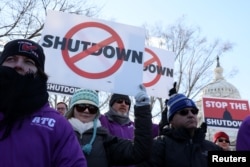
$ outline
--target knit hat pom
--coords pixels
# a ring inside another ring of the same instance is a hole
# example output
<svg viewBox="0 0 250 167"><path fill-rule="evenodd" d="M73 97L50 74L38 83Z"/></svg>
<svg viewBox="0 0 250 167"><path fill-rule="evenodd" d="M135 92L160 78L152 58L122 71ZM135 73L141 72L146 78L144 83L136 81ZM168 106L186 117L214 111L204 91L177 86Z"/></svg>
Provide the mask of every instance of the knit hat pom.
<svg viewBox="0 0 250 167"><path fill-rule="evenodd" d="M193 100L187 98L185 95L181 94L175 94L171 96L167 103L168 111L167 118L169 122L170 122L175 114L179 111L185 108L193 108L198 110L198 109L193 101Z"/></svg>
<svg viewBox="0 0 250 167"><path fill-rule="evenodd" d="M87 144L83 146L82 149L85 154L89 155L90 154L92 149L92 145L91 144Z"/></svg>
<svg viewBox="0 0 250 167"><path fill-rule="evenodd" d="M96 136L97 128L97 121L99 120L95 119L93 123L94 123L94 125L93 130L94 128L93 133L90 143L87 144L83 146L82 147L83 152L88 155L91 153L92 149L92 145L95 140Z"/></svg>

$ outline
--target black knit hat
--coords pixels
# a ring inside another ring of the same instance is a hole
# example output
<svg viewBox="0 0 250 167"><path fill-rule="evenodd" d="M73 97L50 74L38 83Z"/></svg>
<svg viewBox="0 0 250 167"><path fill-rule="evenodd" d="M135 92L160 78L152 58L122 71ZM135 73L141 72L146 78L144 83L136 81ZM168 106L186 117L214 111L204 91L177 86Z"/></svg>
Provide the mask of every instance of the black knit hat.
<svg viewBox="0 0 250 167"><path fill-rule="evenodd" d="M114 104L116 100L120 99L124 99L129 101L130 105L129 106L130 109L131 101L129 97L130 96L119 94L113 94L111 97L110 102L109 100L109 105L110 107Z"/></svg>
<svg viewBox="0 0 250 167"><path fill-rule="evenodd" d="M37 67L40 67L44 72L45 56L43 50L43 48L37 43L33 41L26 39L17 39L7 43L4 47L3 51L0 57L0 65L2 65L6 58L10 56L17 55L25 56L35 61Z"/></svg>

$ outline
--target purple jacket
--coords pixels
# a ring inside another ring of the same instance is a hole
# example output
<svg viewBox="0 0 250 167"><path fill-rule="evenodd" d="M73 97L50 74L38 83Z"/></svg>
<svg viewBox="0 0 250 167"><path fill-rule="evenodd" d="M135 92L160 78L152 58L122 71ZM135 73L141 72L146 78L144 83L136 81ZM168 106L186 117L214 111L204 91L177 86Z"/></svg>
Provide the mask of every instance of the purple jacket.
<svg viewBox="0 0 250 167"><path fill-rule="evenodd" d="M0 151L1 167L87 167L86 162L85 156L83 154L76 137L71 126L68 121L55 110L50 107L48 103L45 105L31 116L25 118L22 123L22 126L20 127L16 124L13 128L10 135L7 138L0 142ZM4 117L0 111L0 121ZM0 131L0 135L1 137L4 131Z"/></svg>
<svg viewBox="0 0 250 167"><path fill-rule="evenodd" d="M242 122L242 123L238 131L236 143L236 151L250 151L250 116L247 116Z"/></svg>
<svg viewBox="0 0 250 167"><path fill-rule="evenodd" d="M132 121L127 124L123 125L121 125L115 122L108 120L107 116L101 115L99 119L100 119L102 126L108 129L108 130L112 135L127 139L133 139L134 137L134 122L132 122ZM157 124L153 124L152 127L152 132L153 138L157 136L158 136L159 126Z"/></svg>
<svg viewBox="0 0 250 167"><path fill-rule="evenodd" d="M123 125L121 125L115 122L108 120L108 118L106 116L102 115L101 114L100 118L99 118L103 127L107 128L110 133L111 134L115 136L120 137L126 139L133 139L134 137L134 128L135 130L134 123L132 121L127 124Z"/></svg>

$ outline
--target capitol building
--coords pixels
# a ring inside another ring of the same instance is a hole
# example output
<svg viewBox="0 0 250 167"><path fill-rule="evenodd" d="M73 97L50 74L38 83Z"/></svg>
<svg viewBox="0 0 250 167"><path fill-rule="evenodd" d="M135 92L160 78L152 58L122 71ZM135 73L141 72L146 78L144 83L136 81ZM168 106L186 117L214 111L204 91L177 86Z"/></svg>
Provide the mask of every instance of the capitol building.
<svg viewBox="0 0 250 167"><path fill-rule="evenodd" d="M223 76L223 68L220 66L219 57L217 57L217 64L215 69L214 70L214 80L205 87L202 91L200 97L197 101L197 105L200 110L198 117L200 122L198 123L200 124L205 121L204 120L204 115L202 103L202 97L211 97L220 98L237 99L241 99L240 93L239 92L237 88L233 85L225 80ZM230 140L230 144L231 150L235 150L236 137L237 135L238 129L227 128L215 127L210 127L208 126L206 137L208 140L213 141L213 136L216 132L221 131L222 131L226 132L229 136Z"/></svg>

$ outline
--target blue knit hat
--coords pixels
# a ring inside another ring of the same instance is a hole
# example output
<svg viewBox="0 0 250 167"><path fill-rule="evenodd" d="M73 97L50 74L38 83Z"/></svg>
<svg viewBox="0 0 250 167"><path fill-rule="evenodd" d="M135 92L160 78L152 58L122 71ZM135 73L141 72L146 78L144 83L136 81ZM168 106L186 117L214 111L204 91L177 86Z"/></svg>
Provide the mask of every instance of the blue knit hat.
<svg viewBox="0 0 250 167"><path fill-rule="evenodd" d="M185 95L181 94L175 94L171 96L167 103L168 111L167 118L169 123L171 121L176 112L177 112L185 108L193 108L198 110L197 106L195 105L194 101L188 98Z"/></svg>
<svg viewBox="0 0 250 167"><path fill-rule="evenodd" d="M99 102L98 93L96 91L85 89L80 89L76 91L73 95L70 101L70 105L69 106L71 110L73 106L77 104L85 103L87 104L91 104L97 107L99 107Z"/></svg>

